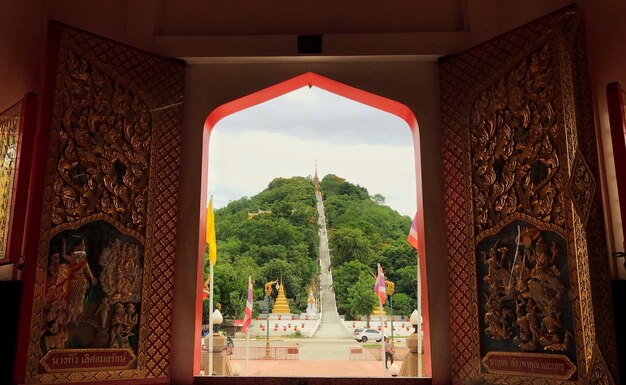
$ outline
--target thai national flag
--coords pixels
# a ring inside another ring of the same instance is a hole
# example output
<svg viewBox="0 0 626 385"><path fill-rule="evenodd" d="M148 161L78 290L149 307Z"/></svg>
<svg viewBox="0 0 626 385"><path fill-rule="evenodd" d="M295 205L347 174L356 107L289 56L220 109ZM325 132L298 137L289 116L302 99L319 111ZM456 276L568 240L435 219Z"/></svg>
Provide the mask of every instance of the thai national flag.
<svg viewBox="0 0 626 385"><path fill-rule="evenodd" d="M242 327L242 333L245 333L248 328L249 328L251 321L252 317L252 313L253 291L251 276L249 276L248 295L245 311L245 314Z"/></svg>
<svg viewBox="0 0 626 385"><path fill-rule="evenodd" d="M412 222L411 228L407 238L407 242L413 246L417 251L418 247L418 243L417 222L417 212Z"/></svg>
<svg viewBox="0 0 626 385"><path fill-rule="evenodd" d="M381 304L385 304L387 294L386 293L386 286L382 267L378 263L378 274L376 280L376 282L374 288L375 294L380 298Z"/></svg>

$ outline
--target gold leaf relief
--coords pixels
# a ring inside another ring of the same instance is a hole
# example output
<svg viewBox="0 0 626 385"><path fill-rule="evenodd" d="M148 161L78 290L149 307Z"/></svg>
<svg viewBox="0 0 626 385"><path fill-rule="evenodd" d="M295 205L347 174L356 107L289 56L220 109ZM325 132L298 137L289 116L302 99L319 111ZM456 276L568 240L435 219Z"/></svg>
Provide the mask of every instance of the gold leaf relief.
<svg viewBox="0 0 626 385"><path fill-rule="evenodd" d="M76 54L68 49L67 62L68 72L64 82L68 92L64 93L58 139L59 150L56 174L53 184L53 201L52 224L56 226L81 220L95 214L103 214L135 231L144 232L146 216L146 199L150 150L151 119L149 109L140 98Z"/></svg>
<svg viewBox="0 0 626 385"><path fill-rule="evenodd" d="M543 222L564 227L563 190L558 176L560 164L557 134L558 130L553 98L550 46L549 42L530 56L497 82L482 92L472 104L470 115L470 141L472 156L473 193L475 200L474 217L479 234L503 222L516 212L531 216Z"/></svg>
<svg viewBox="0 0 626 385"><path fill-rule="evenodd" d="M178 190L181 138L183 66L62 25L54 25L52 30L60 30L59 65L57 69L50 143L41 231L44 235L40 240L26 374L26 383L62 383L116 381L169 378L170 369L174 256L172 250L176 241L175 225L178 213ZM75 229L98 219L113 225L120 231L145 243L145 256L141 287L141 317L146 317L138 333L137 369L119 370L84 370L68 373L39 373L40 339L44 326L44 300L50 238L61 231ZM84 168L87 182L78 183L72 179L78 167ZM113 164L113 172L110 167L106 187L102 163ZM159 119L151 117L150 108L175 105L154 113ZM94 211L90 209L91 192L99 207ZM67 203L78 216L85 212L85 217L68 216ZM80 200L81 208L72 206L72 198ZM62 159L67 166L77 161L75 168L60 165ZM124 211L120 204L133 209Z"/></svg>
<svg viewBox="0 0 626 385"><path fill-rule="evenodd" d="M20 124L19 109L20 103L0 115L0 259L6 258L6 249L8 238L8 230L11 212L11 207L16 168Z"/></svg>
<svg viewBox="0 0 626 385"><path fill-rule="evenodd" d="M574 160L572 167L572 173L569 185L570 192L574 203L584 224L586 221L592 206L595 190L595 181L593 176L581 153L578 152Z"/></svg>
<svg viewBox="0 0 626 385"><path fill-rule="evenodd" d="M590 385L614 385L615 383L600 350L599 346L596 343L593 347L593 359L590 365L586 380L585 382Z"/></svg>

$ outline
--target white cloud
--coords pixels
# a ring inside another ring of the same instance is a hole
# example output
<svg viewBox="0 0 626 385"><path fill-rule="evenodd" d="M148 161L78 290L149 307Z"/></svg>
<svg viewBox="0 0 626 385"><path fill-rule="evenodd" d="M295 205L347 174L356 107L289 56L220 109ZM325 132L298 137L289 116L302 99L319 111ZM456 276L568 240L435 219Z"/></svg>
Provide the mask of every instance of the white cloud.
<svg viewBox="0 0 626 385"><path fill-rule="evenodd" d="M276 177L307 176L313 174L316 158L320 178L327 174L335 174L364 187L372 194L379 193L385 196L387 204L402 214L413 216L416 210L414 157L411 133L404 121L392 115L315 88L310 91L305 88L225 118L217 124L211 135L209 154L209 194L214 196L215 207L223 207L231 200L254 195L266 188L269 182Z"/></svg>

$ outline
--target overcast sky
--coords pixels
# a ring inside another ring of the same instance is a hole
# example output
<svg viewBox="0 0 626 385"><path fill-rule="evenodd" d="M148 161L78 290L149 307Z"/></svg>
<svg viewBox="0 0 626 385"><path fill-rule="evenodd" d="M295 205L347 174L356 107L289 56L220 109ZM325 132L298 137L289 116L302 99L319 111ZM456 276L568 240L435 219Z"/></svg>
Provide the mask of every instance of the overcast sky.
<svg viewBox="0 0 626 385"><path fill-rule="evenodd" d="M276 177L313 176L316 158L320 180L325 174L334 174L367 188L371 195L379 193L386 197L386 203L400 213L412 217L416 209L414 156L411 132L406 122L395 116L320 89L304 87L283 96L226 117L217 123L211 134L209 152L208 194L214 196L214 206L218 208L244 196L252 196L264 190L270 181Z"/></svg>

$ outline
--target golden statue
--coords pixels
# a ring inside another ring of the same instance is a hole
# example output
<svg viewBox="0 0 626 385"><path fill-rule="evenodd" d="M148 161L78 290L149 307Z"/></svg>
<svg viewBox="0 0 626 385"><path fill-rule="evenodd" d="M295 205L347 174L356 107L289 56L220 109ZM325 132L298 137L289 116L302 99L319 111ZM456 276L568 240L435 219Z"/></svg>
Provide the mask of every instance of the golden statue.
<svg viewBox="0 0 626 385"><path fill-rule="evenodd" d="M83 239L73 247L71 254L66 254L66 239L62 240L62 251L61 256L69 262L69 272L67 297L68 311L68 321L78 326L78 322L83 313L84 298L89 284L88 277L93 287L98 281L92 273L86 258L86 247Z"/></svg>
<svg viewBox="0 0 626 385"><path fill-rule="evenodd" d="M386 280L385 281L387 295L391 296L394 294L395 290L395 285L393 282Z"/></svg>
<svg viewBox="0 0 626 385"><path fill-rule="evenodd" d="M273 281L268 282L264 285L265 295L267 296L271 296L272 292L273 288L272 290L273 285L277 283L278 281L279 280L275 280Z"/></svg>

